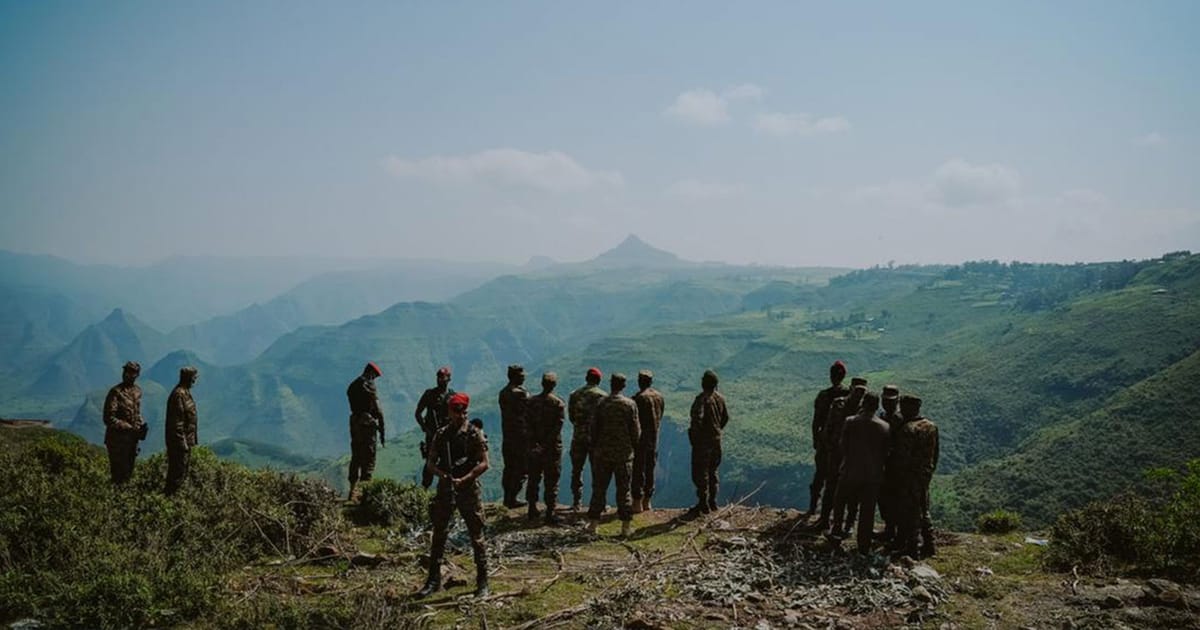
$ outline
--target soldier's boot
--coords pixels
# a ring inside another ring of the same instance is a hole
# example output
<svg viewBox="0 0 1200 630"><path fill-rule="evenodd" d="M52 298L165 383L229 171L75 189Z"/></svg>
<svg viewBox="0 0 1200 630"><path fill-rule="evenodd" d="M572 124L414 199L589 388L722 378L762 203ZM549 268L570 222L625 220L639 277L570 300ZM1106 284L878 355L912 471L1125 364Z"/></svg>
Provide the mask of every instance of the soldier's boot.
<svg viewBox="0 0 1200 630"><path fill-rule="evenodd" d="M652 511L652 507L650 497L643 497L643 511L648 512Z"/></svg>
<svg viewBox="0 0 1200 630"><path fill-rule="evenodd" d="M714 497L710 497L707 502L707 507L709 512L714 512L718 511L718 505Z"/></svg>
<svg viewBox="0 0 1200 630"><path fill-rule="evenodd" d="M585 524L584 532L592 534L596 534L598 529L599 523L599 519L594 519L589 517Z"/></svg>
<svg viewBox="0 0 1200 630"><path fill-rule="evenodd" d="M347 500L349 502L357 502L359 499L359 486L357 482L352 482L348 493Z"/></svg>
<svg viewBox="0 0 1200 630"><path fill-rule="evenodd" d="M632 524L631 520L626 520L622 522L620 537L627 538L631 536L633 531Z"/></svg>
<svg viewBox="0 0 1200 630"><path fill-rule="evenodd" d="M631 510L633 514L637 514L643 512L643 501L642 497L633 497L632 500Z"/></svg>
<svg viewBox="0 0 1200 630"><path fill-rule="evenodd" d="M875 538L882 541L887 542L894 540L896 533L896 528L894 524L885 524L885 527L882 532L875 534Z"/></svg>
<svg viewBox="0 0 1200 630"><path fill-rule="evenodd" d="M414 598L421 599L427 597L441 589L441 576L440 559L436 560L431 558L429 565L429 569L427 579L422 588L415 594Z"/></svg>
<svg viewBox="0 0 1200 630"><path fill-rule="evenodd" d="M503 503L506 508L514 509L526 506L526 502L517 499L515 493L506 496Z"/></svg>
<svg viewBox="0 0 1200 630"><path fill-rule="evenodd" d="M582 508L581 497L575 496L572 503L571 508L571 512L578 513Z"/></svg>
<svg viewBox="0 0 1200 630"><path fill-rule="evenodd" d="M933 532L932 527L922 526L921 531L922 539L923 543L920 550L922 558L933 557L936 553L936 545Z"/></svg>
<svg viewBox="0 0 1200 630"><path fill-rule="evenodd" d="M819 498L819 494L813 493L810 489L810 504L808 510L804 516L806 517L810 517L815 514L816 514L818 505Z"/></svg>
<svg viewBox="0 0 1200 630"><path fill-rule="evenodd" d="M537 507L536 503L530 501L528 508L528 520L532 521L536 521L541 516L541 512Z"/></svg>
<svg viewBox="0 0 1200 630"><path fill-rule="evenodd" d="M553 510L548 509L544 520L545 524L549 526L556 526L562 523L561 519L555 514Z"/></svg>
<svg viewBox="0 0 1200 630"><path fill-rule="evenodd" d="M476 576L476 588L473 595L478 598L487 597L490 593L488 581L488 564L486 552L483 553L475 552Z"/></svg>

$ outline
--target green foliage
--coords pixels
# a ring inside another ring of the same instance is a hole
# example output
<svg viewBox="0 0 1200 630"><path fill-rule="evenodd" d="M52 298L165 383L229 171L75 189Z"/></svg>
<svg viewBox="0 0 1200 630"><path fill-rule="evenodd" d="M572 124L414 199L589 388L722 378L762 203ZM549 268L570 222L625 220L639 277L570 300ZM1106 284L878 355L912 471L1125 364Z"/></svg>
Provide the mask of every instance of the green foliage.
<svg viewBox="0 0 1200 630"><path fill-rule="evenodd" d="M289 475L247 469L217 460L207 449L193 452L190 478L174 498L161 495L166 463L160 455L139 463L132 480L125 487L113 487L109 481L106 458L101 450L55 433L15 442L0 434L0 474L6 481L5 492L0 495L0 620L31 616L52 627L125 627L172 624L210 613L228 572L260 557L298 555L337 536L342 527L338 503L332 491L322 484Z"/></svg>
<svg viewBox="0 0 1200 630"><path fill-rule="evenodd" d="M386 478L372 480L362 485L360 502L353 508L352 516L357 524L368 525L423 527L429 524L428 508L432 494L418 485L410 483L402 483Z"/></svg>
<svg viewBox="0 0 1200 630"><path fill-rule="evenodd" d="M1002 509L997 509L992 511L982 514L976 519L976 528L980 533L989 534L1005 534L1016 530L1020 528L1022 523L1020 515L1016 512Z"/></svg>

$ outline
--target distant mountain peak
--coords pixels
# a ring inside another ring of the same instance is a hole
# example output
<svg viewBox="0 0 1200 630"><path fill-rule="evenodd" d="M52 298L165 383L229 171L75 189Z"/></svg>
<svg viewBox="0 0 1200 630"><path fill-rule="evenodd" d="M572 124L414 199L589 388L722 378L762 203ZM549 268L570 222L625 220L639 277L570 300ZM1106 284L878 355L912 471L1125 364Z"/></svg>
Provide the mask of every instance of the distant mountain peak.
<svg viewBox="0 0 1200 630"><path fill-rule="evenodd" d="M674 266L682 263L681 259L673 253L653 247L635 235L631 233L617 246L598 255L592 262L620 266Z"/></svg>

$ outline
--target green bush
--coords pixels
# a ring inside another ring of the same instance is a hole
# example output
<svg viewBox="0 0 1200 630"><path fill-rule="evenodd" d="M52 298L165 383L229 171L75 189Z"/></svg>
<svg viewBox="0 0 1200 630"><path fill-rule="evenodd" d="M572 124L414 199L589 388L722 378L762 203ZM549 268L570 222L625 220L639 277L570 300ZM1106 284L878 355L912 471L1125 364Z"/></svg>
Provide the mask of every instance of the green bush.
<svg viewBox="0 0 1200 630"><path fill-rule="evenodd" d="M360 502L353 508L352 514L356 523L362 525L380 525L384 526L405 525L412 527L422 527L429 524L428 505L433 494L412 483L401 483L385 478L372 480L362 486Z"/></svg>
<svg viewBox="0 0 1200 630"><path fill-rule="evenodd" d="M995 510L982 514L976 519L976 527L978 532L985 534L1003 534L1018 530L1021 526L1021 517L1017 512L1000 509Z"/></svg>

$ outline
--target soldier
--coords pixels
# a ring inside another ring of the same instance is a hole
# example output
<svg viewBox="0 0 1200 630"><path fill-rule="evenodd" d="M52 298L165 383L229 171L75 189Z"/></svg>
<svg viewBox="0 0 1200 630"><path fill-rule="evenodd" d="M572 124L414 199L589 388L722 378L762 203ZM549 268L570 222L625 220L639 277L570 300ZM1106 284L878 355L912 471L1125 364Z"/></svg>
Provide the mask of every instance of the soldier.
<svg viewBox="0 0 1200 630"><path fill-rule="evenodd" d="M190 390L198 379L198 370L190 365L180 369L179 382L170 394L167 402L165 428L166 453L168 466L167 471L165 493L170 495L176 492L187 475L191 449L198 444L198 419L197 408Z"/></svg>
<svg viewBox="0 0 1200 630"><path fill-rule="evenodd" d="M912 558L933 556L936 552L929 510L929 486L939 458L939 439L937 427L932 421L920 415L921 399L911 395L900 396L899 406L904 423L895 439L895 446L899 490L896 500L895 511L898 521L897 537L893 547L894 551ZM918 531L924 543L918 549Z"/></svg>
<svg viewBox="0 0 1200 630"><path fill-rule="evenodd" d="M638 374L639 390L632 398L637 407L641 430L641 437L634 456L632 475L632 510L634 514L651 510L651 497L653 496L655 479L654 475L657 461L657 448L660 425L664 410L664 399L658 391L652 388L653 374L650 370L641 370Z"/></svg>
<svg viewBox="0 0 1200 630"><path fill-rule="evenodd" d="M641 430L636 402L621 394L626 384L626 377L618 372L610 376L611 394L598 403L593 417L591 462L592 478L592 492L588 516L588 531L595 531L604 508L610 479L615 476L616 482L616 498L618 517L622 522L621 537L628 537L632 531L631 480L634 451L639 443Z"/></svg>
<svg viewBox="0 0 1200 630"><path fill-rule="evenodd" d="M443 366L436 371L436 386L425 390L420 398L414 414L417 423L425 434L425 439L420 446L422 458L427 460L428 448L436 431L448 421L447 401L455 392L449 385L452 376L450 366ZM428 489L432 482L432 474L426 466L422 468L422 486Z"/></svg>
<svg viewBox="0 0 1200 630"><path fill-rule="evenodd" d="M356 501L361 490L359 483L369 481L372 476L376 459L376 432L381 445L386 445L384 416L379 406L376 388L375 379L382 375L381 369L373 362L368 362L360 376L350 383L346 391L350 408L349 427L351 439L351 459L349 469L350 492L348 497L350 501Z"/></svg>
<svg viewBox="0 0 1200 630"><path fill-rule="evenodd" d="M587 369L585 380L585 385L570 393L568 400L569 419L573 427L573 432L570 449L570 455L572 468L571 477L571 488L573 497L572 510L576 511L580 510L582 498L582 473L591 449L591 431L593 415L596 407L607 395L599 386L603 374L597 367Z"/></svg>
<svg viewBox="0 0 1200 630"><path fill-rule="evenodd" d="M559 480L561 472L562 448L561 434L565 413L565 403L553 393L557 383L557 375L553 372L546 372L542 378L542 392L528 400L527 420L530 445L529 458L529 476L526 496L529 520L536 520L539 515L537 504L539 479L544 483L545 521L547 525L556 525L560 522L555 513Z"/></svg>
<svg viewBox="0 0 1200 630"><path fill-rule="evenodd" d="M527 392L522 386L525 379L524 367L514 363L507 368L508 384L499 392L498 399L502 424L502 452L503 462L502 483L505 507L517 508L527 505L517 499L524 483L527 472L528 445L526 420Z"/></svg>
<svg viewBox="0 0 1200 630"><path fill-rule="evenodd" d="M691 472L699 503L691 509L692 515L716 511L719 480L718 470L722 455L721 441L722 433L729 420L725 398L716 390L719 380L717 374L710 369L705 371L701 379L702 392L696 396L691 407L688 435L691 446Z"/></svg>
<svg viewBox="0 0 1200 630"><path fill-rule="evenodd" d="M424 598L441 588L441 565L450 522L456 508L463 519L470 537L476 569L476 597L486 597L489 592L486 548L483 533L484 526L481 488L478 478L489 469L488 445L483 432L473 424L467 422L469 398L465 393L456 393L448 399L449 423L436 432L430 445L430 455L425 465L439 478L435 495L430 504L430 513L433 529L427 581L416 594L416 598Z"/></svg>
<svg viewBox="0 0 1200 630"><path fill-rule="evenodd" d="M880 489L878 500L880 514L885 524L884 530L879 537L883 540L888 541L894 539L896 531L896 519L893 513L897 491L896 476L893 472L891 449L903 423L903 418L898 412L898 405L900 393L898 387L894 385L886 385L882 391L882 410L880 418L889 425L890 432L889 443L889 457L885 467L884 476Z"/></svg>
<svg viewBox="0 0 1200 630"><path fill-rule="evenodd" d="M857 510L857 550L864 555L869 553L873 530L875 509L890 442L889 437L890 429L886 422L876 416L880 398L871 392L864 396L860 412L846 421L842 437L843 459L838 487L837 505L829 536L838 540L842 538L843 515L848 505L851 515Z"/></svg>
<svg viewBox="0 0 1200 630"><path fill-rule="evenodd" d="M145 439L148 430L141 413L142 390L135 382L140 374L140 365L136 362L130 361L123 366L122 381L110 389L104 402L103 421L106 426L105 443L109 459L111 479L114 484L124 484L132 475L138 450L138 442Z"/></svg>
<svg viewBox="0 0 1200 630"><path fill-rule="evenodd" d="M811 426L812 438L814 453L814 473L810 487L810 503L806 516L811 516L816 513L817 507L826 478L825 460L822 448L822 436L825 423L828 417L830 408L834 400L845 397L849 394L849 389L842 385L847 369L844 363L839 360L830 365L829 374L831 387L821 390L814 401L814 409Z"/></svg>
<svg viewBox="0 0 1200 630"><path fill-rule="evenodd" d="M825 485L822 494L820 519L813 525L814 529L824 529L829 526L830 518L835 508L837 489L842 461L841 437L843 427L848 416L856 415L863 397L867 392L866 379L855 377L851 379L850 394L844 398L835 399L831 404L829 413L822 431L822 450L825 460Z"/></svg>

